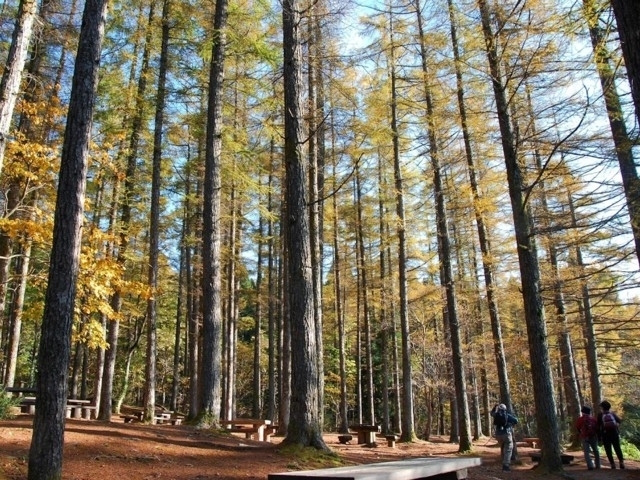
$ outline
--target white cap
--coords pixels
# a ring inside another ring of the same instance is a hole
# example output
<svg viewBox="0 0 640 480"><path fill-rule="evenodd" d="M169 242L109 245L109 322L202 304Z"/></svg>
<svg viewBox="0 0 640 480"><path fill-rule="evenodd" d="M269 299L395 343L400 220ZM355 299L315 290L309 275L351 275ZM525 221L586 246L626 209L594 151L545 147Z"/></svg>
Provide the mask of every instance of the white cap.
<svg viewBox="0 0 640 480"><path fill-rule="evenodd" d="M498 409L502 410L506 410L507 408L505 404L499 404L498 407Z"/></svg>

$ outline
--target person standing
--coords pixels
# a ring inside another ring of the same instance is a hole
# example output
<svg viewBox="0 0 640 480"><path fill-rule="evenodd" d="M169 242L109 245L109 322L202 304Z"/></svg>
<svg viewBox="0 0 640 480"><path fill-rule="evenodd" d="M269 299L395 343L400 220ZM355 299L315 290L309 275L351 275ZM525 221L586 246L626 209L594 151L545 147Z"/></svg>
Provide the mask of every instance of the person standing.
<svg viewBox="0 0 640 480"><path fill-rule="evenodd" d="M576 421L576 425L582 444L583 451L588 470L594 470L594 462L591 457L591 453L592 451L595 462L595 468L600 470L600 459L598 447L598 424L596 419L591 414L591 408L587 406L582 406L581 410L582 414Z"/></svg>
<svg viewBox="0 0 640 480"><path fill-rule="evenodd" d="M623 456L620 444L619 425L622 421L615 413L611 412L611 404L605 400L600 403L601 412L598 415L597 421L599 436L602 441L608 459L612 469L616 469L612 450L615 451L621 469L625 469Z"/></svg>
<svg viewBox="0 0 640 480"><path fill-rule="evenodd" d="M503 471L510 471L510 466L514 443L513 432L513 426L518 423L518 418L509 413L505 404L499 404L492 409L491 414L493 418L494 434L497 440L501 450L502 468Z"/></svg>

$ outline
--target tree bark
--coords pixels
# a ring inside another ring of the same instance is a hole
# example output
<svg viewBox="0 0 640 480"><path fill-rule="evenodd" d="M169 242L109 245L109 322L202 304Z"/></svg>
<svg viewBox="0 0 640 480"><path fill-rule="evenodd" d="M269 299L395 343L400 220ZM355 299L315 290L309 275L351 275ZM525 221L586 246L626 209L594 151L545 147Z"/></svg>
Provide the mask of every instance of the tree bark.
<svg viewBox="0 0 640 480"><path fill-rule="evenodd" d="M288 432L282 444L308 446L328 451L322 435L320 396L318 390L321 363L317 359L317 334L314 311L314 291L311 256L311 245L308 204L309 200L308 175L303 148L304 137L302 122L303 116L302 100L301 43L299 30L300 14L298 0L284 0L283 5L283 29L285 112L284 116L285 132L284 158L286 165L286 237L288 256L288 280L287 299L292 338L296 339L291 348L291 400Z"/></svg>
<svg viewBox="0 0 640 480"><path fill-rule="evenodd" d="M3 169L3 159L14 109L19 92L22 76L26 62L29 44L31 40L35 18L37 13L37 0L21 0L19 5L18 14L14 28L11 44L0 84L0 174Z"/></svg>
<svg viewBox="0 0 640 480"><path fill-rule="evenodd" d="M337 193L332 196L333 210L333 261L335 317L338 325L338 344L339 366L340 388L340 404L339 409L338 432L345 434L349 432L348 427L348 403L346 363L346 346L345 317L343 309L342 293L342 260L340 250L338 227L339 213ZM336 162L334 158L333 167L333 178L336 179Z"/></svg>
<svg viewBox="0 0 640 480"><path fill-rule="evenodd" d="M583 8L590 34L594 55L594 60L598 73L606 107L608 119L616 152L634 239L636 255L640 264L640 181L634 159L633 150L633 141L629 136L615 82L615 72L611 65L611 56L608 50L606 36L599 26L600 16L595 0L583 0ZM638 93L638 86L633 83L634 79L630 76L632 92ZM635 38L638 38L637 16L628 21L636 23L635 30ZM629 7L629 14L633 14L633 10L640 10L636 7ZM629 49L628 39L622 42ZM638 44L630 49L636 51ZM634 103L637 99L634 95ZM636 53L636 58L640 55ZM632 69L634 65L632 61Z"/></svg>
<svg viewBox="0 0 640 480"><path fill-rule="evenodd" d="M228 0L216 0L214 20L214 33L209 81L209 94L206 137L203 218L203 272L202 280L203 328L201 412L200 425L218 425L221 411L221 394L222 354L221 347L222 333L221 288L221 269L220 250L221 238L220 215L221 163L222 101L226 39L226 29Z"/></svg>
<svg viewBox="0 0 640 480"><path fill-rule="evenodd" d="M98 79L98 71L106 13L107 2L103 0L88 0L85 6L77 53L60 166L57 202L55 207L53 241L38 357L38 370L36 404L28 466L28 479L33 480L61 478L63 453L68 370L71 344L71 336L80 252L89 147L94 103Z"/></svg>
<svg viewBox="0 0 640 480"><path fill-rule="evenodd" d="M404 186L400 160L399 133L398 129L397 112L398 103L396 87L395 56L395 44L393 38L393 19L390 17L391 44L390 53L391 107L391 120L390 125L392 137L396 211L396 224L398 240L398 269L400 317L402 368L402 399L403 413L401 421L401 440L409 442L415 439L414 420L412 374L410 332L408 307L407 268L406 223L404 201Z"/></svg>
<svg viewBox="0 0 640 480"><path fill-rule="evenodd" d="M362 416L365 422L371 425L376 425L374 402L373 353L373 344L371 329L371 311L369 303L369 284L367 277L366 255L364 241L364 221L362 201L362 191L359 165L355 165L355 170L356 222L356 243L358 250L359 287L362 308L361 311L362 325L364 336L364 362L361 361L362 380L363 392L363 407Z"/></svg>
<svg viewBox="0 0 640 480"><path fill-rule="evenodd" d="M575 253L576 263L579 269L581 278L580 282L581 284L580 288L581 298L578 299L580 315L584 323L583 328L587 366L589 374L590 400L591 405L594 406L600 402L600 399L604 398L600 378L597 342L595 331L595 324L591 304L591 295L581 248L578 244L575 249ZM571 215L571 223L573 229L578 225L573 197L569 191L568 196L568 202Z"/></svg>
<svg viewBox="0 0 640 480"><path fill-rule="evenodd" d="M424 98L426 105L426 121L433 180L434 195L436 203L436 219L438 243L438 250L442 276L440 281L445 294L446 308L446 315L450 332L451 344L452 363L457 411L459 438L459 451L463 452L471 450L472 444L469 407L468 402L466 380L459 320L458 314L455 283L453 273L445 194L441 171L438 141L435 122L433 101L430 87L427 82L429 76L425 37L422 23L421 6L419 0L415 0L415 10L417 18L421 57L422 72L425 78L423 86Z"/></svg>
<svg viewBox="0 0 640 480"><path fill-rule="evenodd" d="M631 89L632 96L638 124L640 124L640 24L637 22L640 17L640 5L637 1L629 0L611 0L616 22L626 68Z"/></svg>
<svg viewBox="0 0 640 480"><path fill-rule="evenodd" d="M537 249L533 232L529 205L525 201L525 188L523 174L518 159L508 108L509 107L494 36L491 25L489 8L485 0L478 0L482 26L495 100L506 168L516 238L527 329L538 434L542 442L540 468L542 472L562 472L561 450L554 392L543 303L540 288L540 272L537 256Z"/></svg>
<svg viewBox="0 0 640 480"><path fill-rule="evenodd" d="M482 200L476 174L476 169L474 157L471 145L471 137L468 125L465 97L465 92L462 74L462 60L460 56L457 35L457 24L452 0L448 0L448 5L451 29L451 37L454 56L458 104L470 184L474 200L473 204L480 249L482 253L482 261L486 296L493 339L493 347L501 401L507 406L509 411L513 411L505 352L502 335L499 308L495 293L494 269L493 265L490 241L485 219L480 206ZM489 418L488 410L485 415Z"/></svg>
<svg viewBox="0 0 640 480"><path fill-rule="evenodd" d="M170 0L164 0L161 19L162 25L161 42L155 112L153 149L149 244L149 260L147 284L151 295L147 301L147 352L145 376L145 417L151 419L151 423L155 423L156 366L157 346L157 308L158 268L160 245L160 196L162 185L161 169L162 165L162 145L166 98L166 87L168 67L169 29L169 22ZM149 13L150 24L153 19L153 13ZM149 12L153 12L152 6Z"/></svg>

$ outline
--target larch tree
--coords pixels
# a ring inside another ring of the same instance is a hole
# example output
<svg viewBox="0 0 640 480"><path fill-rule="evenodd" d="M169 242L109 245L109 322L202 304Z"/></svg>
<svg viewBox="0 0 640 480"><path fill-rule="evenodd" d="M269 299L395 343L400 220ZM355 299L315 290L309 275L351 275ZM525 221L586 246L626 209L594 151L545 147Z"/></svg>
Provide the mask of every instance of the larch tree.
<svg viewBox="0 0 640 480"><path fill-rule="evenodd" d="M390 13L389 35L390 43L388 58L390 82L390 127L392 147L395 195L395 221L398 244L398 283L399 305L399 318L401 338L402 372L402 403L401 440L407 442L413 441L415 437L413 388L409 313L408 296L407 265L407 240L405 206L405 191L403 175L401 164L400 139L398 115L399 102L397 89L396 48L393 17Z"/></svg>
<svg viewBox="0 0 640 480"><path fill-rule="evenodd" d="M205 172L203 189L202 272L202 300L203 328L202 353L202 389L200 401L201 409L199 422L203 425L217 425L220 419L222 396L222 328L221 267L220 250L221 240L220 204L221 194L222 102L228 9L228 0L216 0L215 7L212 52L209 76L209 93L207 109L207 123L205 143Z"/></svg>
<svg viewBox="0 0 640 480"><path fill-rule="evenodd" d="M590 35L592 47L594 52L594 59L602 90L610 129L624 189L635 245L636 255L640 264L640 180L634 158L633 141L629 135L624 116L621 101L616 84L616 78L615 66L607 45L608 40L606 32L600 27L601 13L597 0L583 0L583 9ZM632 84L632 91L637 88Z"/></svg>
<svg viewBox="0 0 640 480"><path fill-rule="evenodd" d="M133 81L135 67L131 67L130 86L135 85L135 92L133 96L133 117L124 119L129 126L127 148L122 147L121 153L126 163L123 182L122 198L120 198L120 175L116 175L112 199L114 209L120 209L120 220L118 226L118 234L117 261L124 270L130 254L131 235L130 230L135 217L135 194L138 181L138 158L142 133L144 129L146 104L145 98L150 72L150 65L149 61L153 28L154 8L150 5L146 27L141 27L144 34L142 42L142 59L137 83ZM99 413L99 419L110 421L114 403L113 395L120 326L120 318L123 307L124 287L123 283L115 287L111 300L112 317L107 321L107 334L106 339L108 347L105 353L105 357ZM144 25L141 7L137 23ZM137 42L133 48L138 48ZM112 227L117 226L113 221ZM146 420L151 421L151 417Z"/></svg>
<svg viewBox="0 0 640 480"><path fill-rule="evenodd" d="M152 178L149 235L149 260L147 284L150 292L147 302L147 351L145 381L145 417L151 419L152 423L155 416L156 370L157 344L157 306L158 284L158 267L160 247L160 196L162 185L162 145L166 103L166 88L168 67L169 45L169 32L170 0L164 0L161 21L161 44L155 112L152 163Z"/></svg>
<svg viewBox="0 0 640 480"><path fill-rule="evenodd" d="M9 131L17 98L20 92L21 81L27 58L28 49L31 39L38 6L38 2L34 0L21 0L19 6L11 43L2 77L0 81L0 173L2 172L4 156Z"/></svg>
<svg viewBox="0 0 640 480"><path fill-rule="evenodd" d="M489 231L484 213L481 206L483 202L476 172L477 168L473 150L465 97L465 90L462 72L463 60L460 55L455 10L452 0L448 0L448 6L450 21L451 41L454 59L456 82L456 93L468 171L469 182L473 197L473 203L476 226L480 250L482 254L482 261L487 305L493 339L493 347L501 401L508 406L509 412L513 410L509 381L498 302L496 296L496 289L493 259ZM485 418L488 423L489 418Z"/></svg>
<svg viewBox="0 0 640 480"><path fill-rule="evenodd" d="M507 95L507 88L503 77L500 59L491 21L491 14L489 6L485 0L478 0L482 28L495 100L510 196L520 271L529 349L529 355L532 366L532 380L538 432L542 442L542 455L540 466L542 471L557 472L562 470L559 430L556 414L556 404L553 384L546 323L540 283L540 271L530 209L525 193L524 176L518 157Z"/></svg>
<svg viewBox="0 0 640 480"><path fill-rule="evenodd" d="M456 404L458 411L459 447L461 452L471 450L472 444L470 425L470 418L467 393L466 376L463 357L460 321L458 313L455 279L453 273L451 244L449 232L447 210L441 158L435 114L434 101L430 84L431 80L422 15L422 9L420 0L415 0L414 7L417 21L422 77L422 92L424 96L429 154L433 178L433 185L436 208L436 218L438 249L441 276L440 283L444 293L446 305L445 317L449 327Z"/></svg>
<svg viewBox="0 0 640 480"><path fill-rule="evenodd" d="M636 1L624 0L610 0L616 20L617 28L630 85L637 121L640 125L640 24L637 22L640 17L640 3Z"/></svg>
<svg viewBox="0 0 640 480"><path fill-rule="evenodd" d="M53 241L38 357L37 396L32 439L29 453L28 476L29 480L37 480L61 478L63 454L68 371L75 297L80 254L88 157L92 123L93 109L96 93L102 41L106 16L107 2L103 0L90 0L85 4L75 65L61 160L54 224Z"/></svg>
<svg viewBox="0 0 640 480"><path fill-rule="evenodd" d="M303 88L300 25L300 5L298 0L284 0L283 5L283 41L284 63L283 77L284 85L284 159L286 166L286 212L287 284L286 293L291 332L291 337L297 340L291 344L291 394L289 424L283 444L306 446L328 451L322 436L321 396L318 391L321 364L317 357L317 334L314 311L314 290L311 257L311 235L309 223L309 184L303 145L304 139L302 93Z"/></svg>

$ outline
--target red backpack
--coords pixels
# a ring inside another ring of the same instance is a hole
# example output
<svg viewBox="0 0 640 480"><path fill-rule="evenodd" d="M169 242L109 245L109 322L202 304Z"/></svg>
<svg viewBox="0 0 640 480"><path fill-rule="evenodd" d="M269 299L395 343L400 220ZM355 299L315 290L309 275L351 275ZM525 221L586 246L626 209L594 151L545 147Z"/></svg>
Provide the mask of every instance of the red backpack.
<svg viewBox="0 0 640 480"><path fill-rule="evenodd" d="M583 416L583 420L580 432L583 438L589 438L597 436L597 420L590 415Z"/></svg>

